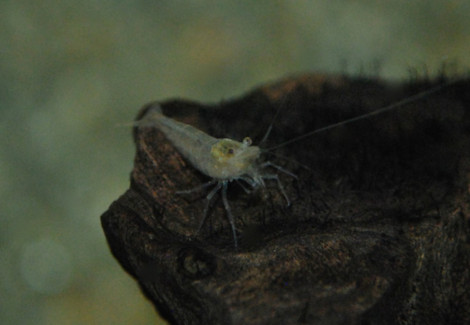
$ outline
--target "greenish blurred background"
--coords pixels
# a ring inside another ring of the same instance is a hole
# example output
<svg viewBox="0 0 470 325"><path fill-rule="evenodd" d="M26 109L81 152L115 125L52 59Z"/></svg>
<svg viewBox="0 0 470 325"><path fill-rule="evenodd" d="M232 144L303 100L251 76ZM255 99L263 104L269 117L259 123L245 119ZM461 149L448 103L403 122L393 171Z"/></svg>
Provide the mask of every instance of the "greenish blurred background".
<svg viewBox="0 0 470 325"><path fill-rule="evenodd" d="M470 1L358 1L221 1L197 0L151 1L102 0L67 1L51 0L1 0L0 5L0 181L0 324L149 324L162 323L135 283L120 267L110 254L100 224L100 216L114 200L128 188L134 153L130 130L115 125L133 120L139 108L149 101L178 97L214 102L240 95L257 85L299 72L323 72L374 75L393 79L408 78L410 67L436 74L444 62L466 69L470 64Z"/></svg>

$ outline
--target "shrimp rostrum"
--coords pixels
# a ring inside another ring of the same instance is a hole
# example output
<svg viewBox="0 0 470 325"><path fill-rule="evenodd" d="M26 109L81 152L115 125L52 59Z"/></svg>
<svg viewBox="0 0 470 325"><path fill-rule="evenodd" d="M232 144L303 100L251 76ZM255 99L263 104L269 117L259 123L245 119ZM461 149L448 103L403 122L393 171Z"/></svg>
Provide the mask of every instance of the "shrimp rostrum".
<svg viewBox="0 0 470 325"><path fill-rule="evenodd" d="M277 182L280 191L286 200L288 205L290 205L289 199L277 174L265 172L266 167L273 167L295 178L296 176L283 168L268 161L260 162L261 148L252 144L251 138L245 137L242 142L227 138L217 139L192 126L175 120L164 115L159 106L153 106L140 121L135 122L135 126L146 127L154 127L162 131L167 138L185 159L190 162L193 167L211 178L211 180L195 188L177 192L177 194L189 193L213 186L207 195L202 218L198 230L202 227L207 217L211 202L217 193L221 192L223 203L232 232L235 247L238 246L235 222L227 197L228 184L233 181L240 181L246 183L252 188L265 187L265 180L273 180Z"/></svg>

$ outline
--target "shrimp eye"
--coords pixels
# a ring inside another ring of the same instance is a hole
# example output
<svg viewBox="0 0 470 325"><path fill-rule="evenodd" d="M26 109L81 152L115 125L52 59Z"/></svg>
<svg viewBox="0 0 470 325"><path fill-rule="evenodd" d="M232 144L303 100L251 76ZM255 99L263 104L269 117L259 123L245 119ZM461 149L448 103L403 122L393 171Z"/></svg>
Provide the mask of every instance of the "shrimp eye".
<svg viewBox="0 0 470 325"><path fill-rule="evenodd" d="M250 146L252 143L252 139L249 137L245 137L243 140L243 144L247 146Z"/></svg>
<svg viewBox="0 0 470 325"><path fill-rule="evenodd" d="M228 151L229 154L233 155L234 153L234 149L233 148L229 148Z"/></svg>

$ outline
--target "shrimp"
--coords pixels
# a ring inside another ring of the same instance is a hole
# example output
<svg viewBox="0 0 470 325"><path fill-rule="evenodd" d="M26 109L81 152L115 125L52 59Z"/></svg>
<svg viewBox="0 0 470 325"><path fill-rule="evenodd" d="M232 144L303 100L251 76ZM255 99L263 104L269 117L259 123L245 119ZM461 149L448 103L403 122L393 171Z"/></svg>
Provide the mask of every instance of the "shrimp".
<svg viewBox="0 0 470 325"><path fill-rule="evenodd" d="M277 174L265 173L261 170L267 167L273 167L295 178L296 176L283 168L268 161L260 164L259 159L262 151L260 147L252 145L252 139L246 136L242 142L226 138L218 139L213 137L190 125L176 121L163 115L160 106L154 106L142 120L136 122L135 126L150 126L155 127L162 131L179 152L197 169L204 174L212 178L210 181L194 189L176 192L180 194L189 193L214 185L216 186L208 193L202 219L198 229L198 233L205 222L212 199L221 190L222 198L227 217L231 227L235 248L238 247L234 217L227 199L228 184L233 181L243 181L248 184L254 189L260 186L265 187L265 180L275 180L280 191L290 206L290 201Z"/></svg>
<svg viewBox="0 0 470 325"><path fill-rule="evenodd" d="M220 190L223 203L231 229L235 248L238 249L238 243L235 222L227 197L227 191L229 183L242 181L255 189L259 187L266 187L265 180L275 180L279 189L289 206L290 202L283 185L277 174L266 172L265 169L269 167L274 168L296 179L296 175L285 169L269 161L261 161L261 154L304 139L318 133L360 120L396 109L416 101L453 84L458 80L440 85L377 110L320 128L289 140L285 142L263 150L258 146L252 144L251 138L245 137L242 142L227 138L215 138L192 126L163 115L161 108L157 105L153 106L142 119L133 124L138 127L154 127L160 130L180 153L187 160L198 170L211 178L211 180L191 190L178 191L177 194L191 193L214 185L207 195L202 217L197 232L198 234L206 219L211 201ZM273 124L280 110L280 108L276 113L271 124L261 142L265 141L269 135Z"/></svg>

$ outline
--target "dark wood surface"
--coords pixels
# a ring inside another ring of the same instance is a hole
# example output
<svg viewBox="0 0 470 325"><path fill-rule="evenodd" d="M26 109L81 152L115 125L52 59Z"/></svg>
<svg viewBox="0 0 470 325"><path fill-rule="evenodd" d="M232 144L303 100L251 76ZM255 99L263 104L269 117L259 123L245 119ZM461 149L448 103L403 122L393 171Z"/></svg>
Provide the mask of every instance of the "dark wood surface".
<svg viewBox="0 0 470 325"><path fill-rule="evenodd" d="M204 207L206 191L180 195L174 192L193 188L209 180L186 161L157 129L143 128L133 130L137 150L129 188L100 218L112 252L123 268L133 276L160 313L174 324L470 324L470 83L462 80L406 106L393 111L323 132L263 155L263 159L274 162L297 175L298 180L279 172L292 204L288 208L275 182L267 182L267 188L248 194L234 181L229 188L228 196L238 231L239 249L234 248L231 232L221 200L216 200L200 233L196 233ZM260 87L240 98L213 105L205 105L182 100L166 101L162 106L165 114L196 127L215 137L228 137L241 141L246 135L259 143L278 109L279 113L268 141L262 146L268 148L318 128L374 110L432 87L436 82L411 82L393 85L379 80L346 78L338 76L303 75Z"/></svg>

